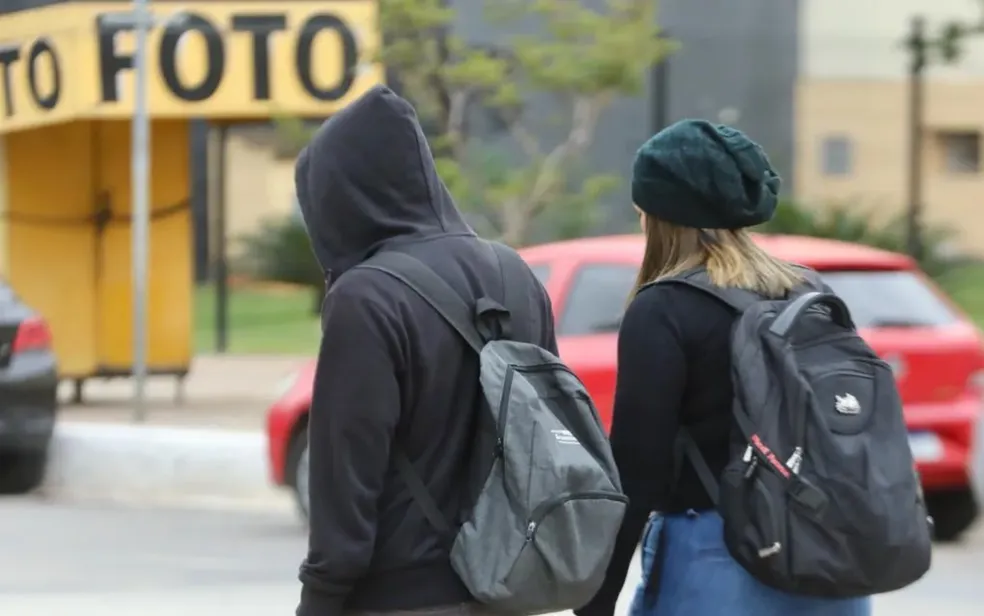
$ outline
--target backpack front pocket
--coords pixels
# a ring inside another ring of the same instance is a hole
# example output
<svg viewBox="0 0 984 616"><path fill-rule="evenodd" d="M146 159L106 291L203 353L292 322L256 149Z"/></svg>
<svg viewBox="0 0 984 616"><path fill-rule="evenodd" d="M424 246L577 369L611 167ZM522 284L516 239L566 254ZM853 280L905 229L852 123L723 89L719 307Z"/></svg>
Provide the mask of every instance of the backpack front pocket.
<svg viewBox="0 0 984 616"><path fill-rule="evenodd" d="M514 588L527 587L530 593L521 592L516 594L528 596L540 596L543 606L549 607L563 597L565 602L581 600L586 603L594 596L604 579L611 551L606 549L596 549L595 543L602 545L612 544L610 537L579 533L578 529L593 528L618 528L624 515L629 500L618 492L595 491L558 496L538 504L529 517L526 529L526 540L506 581L507 586ZM516 611L536 612L538 605L515 606ZM592 558L586 559L584 554L593 554ZM572 592L578 593L579 597L573 598Z"/></svg>

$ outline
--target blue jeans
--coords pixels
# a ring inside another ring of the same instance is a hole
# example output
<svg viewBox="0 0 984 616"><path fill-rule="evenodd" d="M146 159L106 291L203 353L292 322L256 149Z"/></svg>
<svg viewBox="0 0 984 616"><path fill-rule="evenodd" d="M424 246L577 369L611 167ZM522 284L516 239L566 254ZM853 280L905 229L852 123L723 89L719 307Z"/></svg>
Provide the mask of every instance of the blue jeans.
<svg viewBox="0 0 984 616"><path fill-rule="evenodd" d="M871 616L871 598L849 599L824 599L792 595L766 586L753 578L728 553L723 537L723 520L715 511L667 516L654 515L645 531L642 548L643 580L636 592L630 610L631 616ZM645 581L658 558L662 568L658 597L646 596Z"/></svg>

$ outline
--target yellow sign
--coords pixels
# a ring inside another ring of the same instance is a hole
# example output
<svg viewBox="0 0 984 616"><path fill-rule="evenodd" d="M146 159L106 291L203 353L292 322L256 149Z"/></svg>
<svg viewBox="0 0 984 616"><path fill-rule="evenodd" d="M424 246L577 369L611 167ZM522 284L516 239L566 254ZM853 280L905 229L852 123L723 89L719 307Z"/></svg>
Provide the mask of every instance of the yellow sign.
<svg viewBox="0 0 984 616"><path fill-rule="evenodd" d="M151 31L147 56L149 72L148 96L150 113L156 117L263 118L275 114L322 116L331 114L383 79L383 68L373 60L379 45L376 2L372 0L326 0L318 1L242 2L215 1L154 3L155 25ZM9 14L0 19L0 134L65 120L129 117L133 109L134 23L124 3L80 2Z"/></svg>

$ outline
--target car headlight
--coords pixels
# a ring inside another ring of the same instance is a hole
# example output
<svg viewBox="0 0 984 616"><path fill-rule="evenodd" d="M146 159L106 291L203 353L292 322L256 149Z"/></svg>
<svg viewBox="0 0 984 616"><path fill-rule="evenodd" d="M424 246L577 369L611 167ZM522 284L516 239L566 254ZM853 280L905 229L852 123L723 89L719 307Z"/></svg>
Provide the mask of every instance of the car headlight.
<svg viewBox="0 0 984 616"><path fill-rule="evenodd" d="M299 372L292 372L278 381L274 391L274 396L278 399L284 396L292 390L298 381L299 376Z"/></svg>

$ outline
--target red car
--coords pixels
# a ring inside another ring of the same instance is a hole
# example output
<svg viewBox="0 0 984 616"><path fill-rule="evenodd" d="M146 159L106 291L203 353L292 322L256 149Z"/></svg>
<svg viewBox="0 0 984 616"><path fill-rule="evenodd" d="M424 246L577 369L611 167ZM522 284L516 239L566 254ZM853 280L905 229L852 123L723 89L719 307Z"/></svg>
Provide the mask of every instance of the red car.
<svg viewBox="0 0 984 616"><path fill-rule="evenodd" d="M981 335L969 319L934 286L908 257L858 245L814 238L787 236L758 236L755 241L776 257L809 266L821 272L826 282L849 304L855 322L868 342L895 370L905 407L912 450L917 461L939 540L954 540L972 525L979 511L971 486L972 445L984 393L984 354ZM615 386L617 329L622 311L633 286L645 243L640 235L580 239L530 247L520 251L552 296L561 357L585 382L605 423L610 421ZM294 490L302 512L306 512L307 476L306 417L311 398L314 361L294 377L285 394L268 411L269 454L274 482Z"/></svg>

